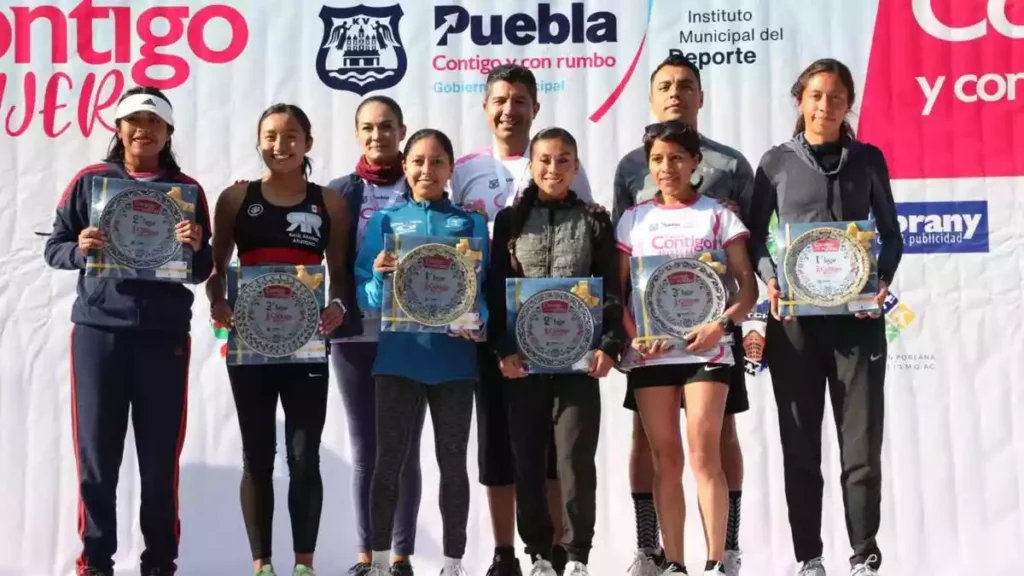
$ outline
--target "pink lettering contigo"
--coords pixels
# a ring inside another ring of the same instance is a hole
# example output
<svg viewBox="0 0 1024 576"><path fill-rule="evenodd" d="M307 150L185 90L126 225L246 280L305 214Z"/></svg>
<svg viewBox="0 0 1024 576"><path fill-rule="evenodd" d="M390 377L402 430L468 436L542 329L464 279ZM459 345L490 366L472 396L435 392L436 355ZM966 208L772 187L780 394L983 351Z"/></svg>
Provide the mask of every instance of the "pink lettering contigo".
<svg viewBox="0 0 1024 576"><path fill-rule="evenodd" d="M153 6L140 11L128 5L116 6L97 5L91 0L83 0L67 12L54 5L11 6L0 10L0 61L13 61L15 70L25 69L19 79L0 72L0 110L4 109L3 126L7 135L17 137L29 130L38 113L44 134L51 138L59 137L73 125L61 110L72 107L77 111L77 127L83 136L89 136L98 122L109 131L114 129L102 117L103 111L114 106L127 85L124 68L128 69L132 84L148 85L167 90L182 86L192 74L189 60L168 50L184 40L191 54L209 64L226 64L239 57L248 44L249 32L246 18L235 8L220 4L207 5L196 10L187 6ZM77 86L70 75L62 71L55 72L46 80L36 72L75 60L90 66L115 66L109 69L87 72ZM113 21L113 46L102 50L95 45L94 30L97 21ZM228 29L228 40L221 48L209 45L205 31L215 20ZM20 79L22 95L21 104L7 104L14 99L7 90L14 90ZM48 51L33 41L33 35L50 36ZM76 43L69 46L69 31L73 26Z"/></svg>

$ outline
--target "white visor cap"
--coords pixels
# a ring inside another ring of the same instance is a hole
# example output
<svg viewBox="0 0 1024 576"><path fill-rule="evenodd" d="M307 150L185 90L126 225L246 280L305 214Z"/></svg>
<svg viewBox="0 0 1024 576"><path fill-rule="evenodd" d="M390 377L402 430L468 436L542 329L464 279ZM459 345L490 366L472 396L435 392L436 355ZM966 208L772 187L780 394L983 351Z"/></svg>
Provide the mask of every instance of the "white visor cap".
<svg viewBox="0 0 1024 576"><path fill-rule="evenodd" d="M115 120L120 120L134 113L141 112L151 112L159 117L170 126L174 126L173 117L173 111L170 104L164 99L154 95L142 93L129 96L120 102L117 107Z"/></svg>

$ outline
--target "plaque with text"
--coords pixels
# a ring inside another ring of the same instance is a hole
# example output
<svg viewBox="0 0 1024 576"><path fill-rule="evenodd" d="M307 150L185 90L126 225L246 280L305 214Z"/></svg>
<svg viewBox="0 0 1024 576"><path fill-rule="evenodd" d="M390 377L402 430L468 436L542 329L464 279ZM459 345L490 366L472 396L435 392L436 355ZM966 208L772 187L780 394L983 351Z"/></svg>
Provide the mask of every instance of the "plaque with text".
<svg viewBox="0 0 1024 576"><path fill-rule="evenodd" d="M246 267L228 269L229 301L233 308L234 327L229 335L228 364L258 364L326 362L327 356L326 339L319 332L320 314L324 306L324 266L291 266L274 266Z"/></svg>
<svg viewBox="0 0 1024 576"><path fill-rule="evenodd" d="M513 278L506 280L506 306L509 331L513 329L519 352L523 357L527 371L534 373L589 372L602 327L603 281L599 278Z"/></svg>
<svg viewBox="0 0 1024 576"><path fill-rule="evenodd" d="M178 241L175 229L180 222L194 221L198 189L195 185L137 181L128 179L94 178L90 206L90 225L101 229L106 239L105 249L91 251L87 259L86 275L101 277L124 278L182 283L191 280L192 248Z"/></svg>

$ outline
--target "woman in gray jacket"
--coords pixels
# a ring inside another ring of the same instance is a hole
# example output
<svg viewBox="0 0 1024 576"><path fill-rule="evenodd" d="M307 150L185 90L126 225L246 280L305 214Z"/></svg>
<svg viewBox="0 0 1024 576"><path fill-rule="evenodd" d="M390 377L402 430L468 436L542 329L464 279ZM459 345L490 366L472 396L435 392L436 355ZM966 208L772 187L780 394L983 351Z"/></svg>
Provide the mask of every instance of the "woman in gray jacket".
<svg viewBox="0 0 1024 576"><path fill-rule="evenodd" d="M518 528L528 554L534 562L531 575L556 576L550 560L556 535L567 552L566 576L588 576L587 562L593 538L596 510L596 458L600 421L600 391L597 380L607 375L623 346L616 247L609 214L602 207L581 201L569 187L579 167L576 140L562 128L548 128L536 134L529 145L532 180L512 207L501 210L495 218L487 291L490 314L489 339L506 379L510 432L514 457ZM603 279L603 329L589 374L527 375L517 348L514 330L506 325L505 284L511 277L595 277ZM553 426L559 480L565 508L565 534L554 535L546 501L546 472Z"/></svg>
<svg viewBox="0 0 1024 576"><path fill-rule="evenodd" d="M823 576L821 529L823 482L821 471L821 436L826 380L837 424L842 458L842 484L849 536L853 551L851 576L876 576L882 558L876 540L880 519L881 457L887 341L880 311L902 255L902 242L886 162L879 148L856 140L846 118L855 97L852 75L845 65L831 58L814 62L802 73L791 91L801 113L792 139L766 152L755 175L752 223L755 247L764 247L772 214L777 214L780 227L787 223L851 221L874 218L881 247L877 265L880 289L875 298L880 312L853 316L804 316L796 319L780 317L776 263L764 248L757 259L758 275L767 283L772 314L768 321L765 353L777 403L784 460L785 488L796 558L802 565L799 576Z"/></svg>

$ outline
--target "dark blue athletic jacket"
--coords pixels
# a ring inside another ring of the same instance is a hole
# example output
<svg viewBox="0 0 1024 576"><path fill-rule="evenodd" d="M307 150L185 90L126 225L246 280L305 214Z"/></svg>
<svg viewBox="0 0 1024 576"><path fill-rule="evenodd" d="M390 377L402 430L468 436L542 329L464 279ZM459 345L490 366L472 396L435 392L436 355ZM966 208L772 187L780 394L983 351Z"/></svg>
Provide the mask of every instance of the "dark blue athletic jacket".
<svg viewBox="0 0 1024 576"><path fill-rule="evenodd" d="M89 226L90 202L93 178L102 177L133 179L121 166L109 163L90 165L79 172L64 191L57 208L52 232L45 245L45 260L50 267L63 270L78 270L77 297L72 307L71 320L76 324L105 328L177 332L189 332L191 325L191 309L194 299L194 291L181 284L163 282L85 277L86 258L78 248L78 235ZM199 284L204 282L212 272L211 231L209 211L204 191L200 185L195 220L203 228L202 247L194 255L192 265L193 270L192 283ZM151 180L157 182L199 185L195 180L179 172L161 174Z"/></svg>

